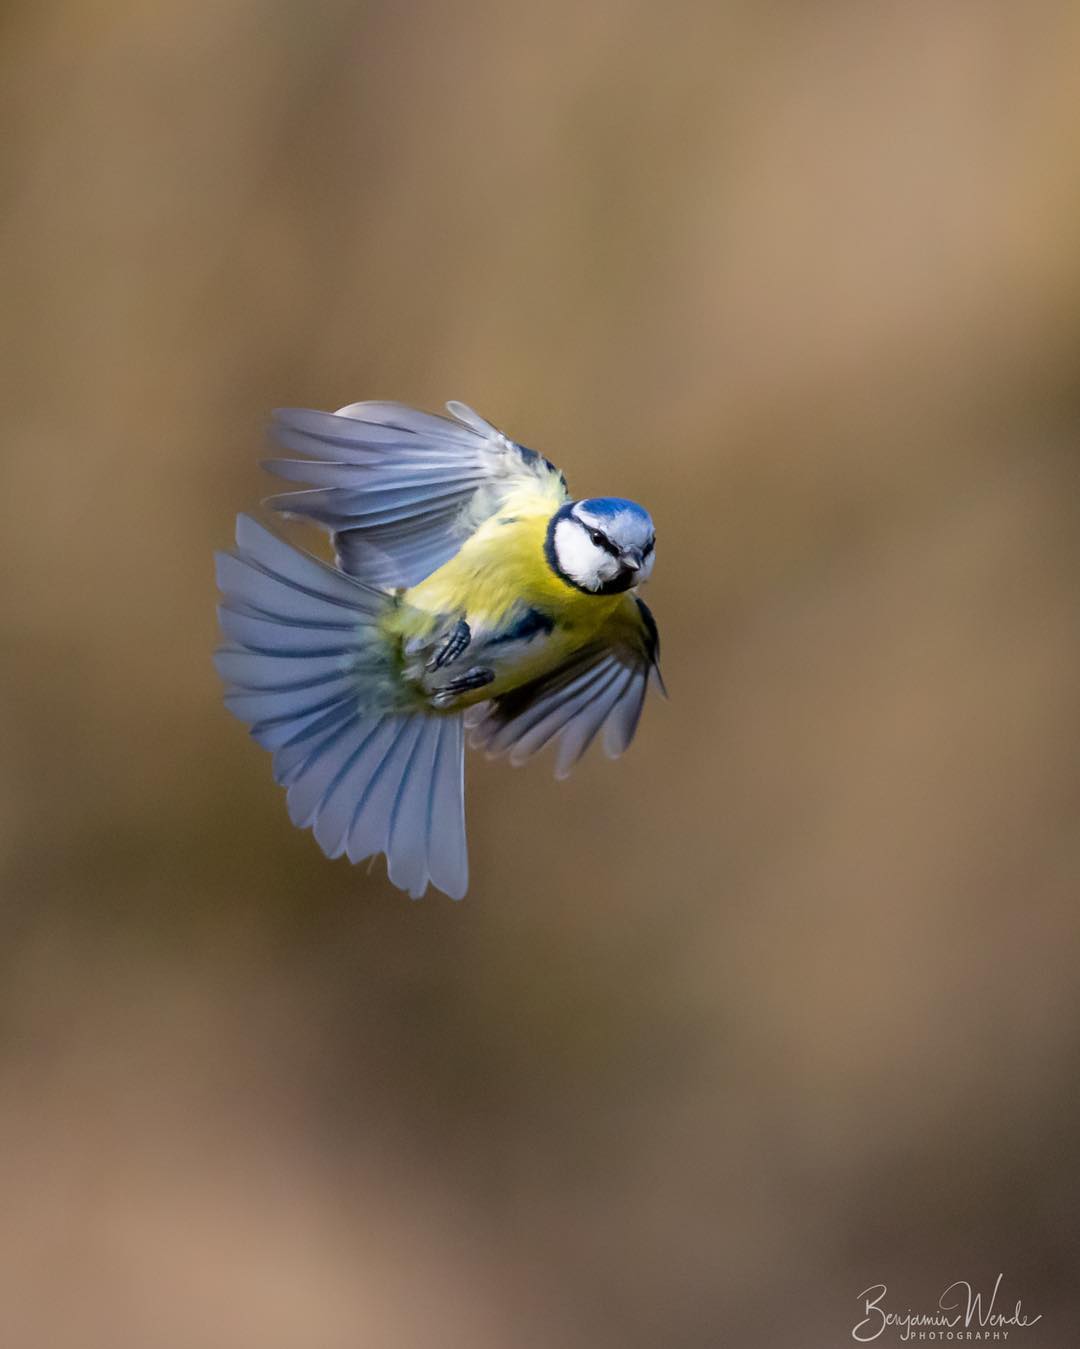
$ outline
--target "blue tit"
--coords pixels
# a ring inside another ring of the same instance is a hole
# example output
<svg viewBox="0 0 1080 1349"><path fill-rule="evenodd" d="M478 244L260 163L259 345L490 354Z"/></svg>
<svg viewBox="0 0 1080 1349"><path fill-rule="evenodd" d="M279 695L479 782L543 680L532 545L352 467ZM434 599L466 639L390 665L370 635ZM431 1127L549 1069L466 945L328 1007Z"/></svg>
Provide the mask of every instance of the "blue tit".
<svg viewBox="0 0 1080 1349"><path fill-rule="evenodd" d="M315 522L332 534L336 567L297 550L245 515L238 517L235 552L218 555L221 627L228 643L215 655L228 707L273 754L274 778L286 788L290 818L311 829L325 854L357 861L384 852L391 882L418 898L430 883L454 899L464 896L468 882L464 810L464 748L467 729L474 745L517 764L555 741L557 776L564 777L599 734L610 757L621 755L633 739L650 681L662 689L656 623L635 591L653 571L654 525L643 507L622 498L571 499L563 476L545 457L516 443L461 403L447 404L452 419L385 402L361 402L332 413L291 408L275 414L273 436L293 457L268 461L272 473L307 487L271 498L270 505L285 515Z"/></svg>

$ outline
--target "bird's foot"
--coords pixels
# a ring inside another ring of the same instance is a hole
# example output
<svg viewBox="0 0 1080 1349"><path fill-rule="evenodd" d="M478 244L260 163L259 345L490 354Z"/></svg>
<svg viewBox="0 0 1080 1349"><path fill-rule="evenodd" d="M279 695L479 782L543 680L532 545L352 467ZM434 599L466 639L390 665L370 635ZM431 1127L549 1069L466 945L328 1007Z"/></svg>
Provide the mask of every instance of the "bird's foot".
<svg viewBox="0 0 1080 1349"><path fill-rule="evenodd" d="M481 688L494 681L496 671L487 667L473 667L464 674L448 682L433 693L430 701L433 707L441 710L449 706L461 695Z"/></svg>
<svg viewBox="0 0 1080 1349"><path fill-rule="evenodd" d="M467 621L461 617L447 636L443 643L428 660L425 669L430 672L443 668L468 648L472 637L471 630Z"/></svg>

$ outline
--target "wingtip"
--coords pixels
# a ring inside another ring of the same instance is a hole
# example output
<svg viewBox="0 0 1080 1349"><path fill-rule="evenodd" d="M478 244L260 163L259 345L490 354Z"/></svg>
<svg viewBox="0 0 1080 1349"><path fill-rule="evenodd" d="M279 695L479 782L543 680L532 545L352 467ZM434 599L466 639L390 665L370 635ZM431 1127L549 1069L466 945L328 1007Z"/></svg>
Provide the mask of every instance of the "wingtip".
<svg viewBox="0 0 1080 1349"><path fill-rule="evenodd" d="M437 876L429 873L423 884L423 888L416 893L409 891L410 897L414 899L419 899L425 896L429 887L433 890L444 895L456 903L461 901L466 896L469 886L469 878L467 868L462 875Z"/></svg>
<svg viewBox="0 0 1080 1349"><path fill-rule="evenodd" d="M272 409L270 415L271 428L275 425L279 424L288 426L292 424L300 414L307 412L312 410L293 406L281 406Z"/></svg>
<svg viewBox="0 0 1080 1349"><path fill-rule="evenodd" d="M500 435L498 428L488 421L467 404L458 400L450 400L444 405L453 418L473 431L483 436Z"/></svg>
<svg viewBox="0 0 1080 1349"><path fill-rule="evenodd" d="M253 517L245 513L241 513L236 516L235 529L235 541L238 547L243 548L255 540L270 533Z"/></svg>

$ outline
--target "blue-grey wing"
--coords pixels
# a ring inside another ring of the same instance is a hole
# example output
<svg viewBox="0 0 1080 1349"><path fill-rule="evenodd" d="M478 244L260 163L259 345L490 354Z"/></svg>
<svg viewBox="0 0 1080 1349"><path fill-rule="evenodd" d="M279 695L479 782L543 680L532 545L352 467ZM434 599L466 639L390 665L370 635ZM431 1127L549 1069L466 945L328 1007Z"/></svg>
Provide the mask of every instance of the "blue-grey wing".
<svg viewBox="0 0 1080 1349"><path fill-rule="evenodd" d="M386 853L390 880L418 897L430 882L455 899L464 895L468 881L463 779L464 733L461 715L428 716L372 696L385 663L380 623L393 600L288 545L246 516L237 519L236 552L218 555L217 577L224 601L219 615L228 644L216 653L215 663L227 686L225 704L273 754L274 777L286 788L290 816L299 827L309 828L328 857L346 854L355 862L379 852Z"/></svg>
<svg viewBox="0 0 1080 1349"><path fill-rule="evenodd" d="M473 709L466 717L472 744L494 757L508 753L511 764L520 764L553 741L557 743L556 778L565 778L601 731L605 752L614 759L624 752L633 740L651 679L663 691L658 662L659 647L654 620L643 602L637 599L641 629L616 641L598 642L583 648L552 672Z"/></svg>
<svg viewBox="0 0 1080 1349"><path fill-rule="evenodd" d="M534 489L551 499L552 511L567 498L565 479L553 465L534 451L520 446L460 402L446 404L454 420L389 402L360 402L331 413L306 409L283 409L275 412L272 435L283 448L306 457L268 460L267 467L281 478L309 485L307 489L271 497L270 505L286 514L311 519L333 533L340 569L366 583L385 587L410 586L427 576L455 554L467 536L520 488Z"/></svg>

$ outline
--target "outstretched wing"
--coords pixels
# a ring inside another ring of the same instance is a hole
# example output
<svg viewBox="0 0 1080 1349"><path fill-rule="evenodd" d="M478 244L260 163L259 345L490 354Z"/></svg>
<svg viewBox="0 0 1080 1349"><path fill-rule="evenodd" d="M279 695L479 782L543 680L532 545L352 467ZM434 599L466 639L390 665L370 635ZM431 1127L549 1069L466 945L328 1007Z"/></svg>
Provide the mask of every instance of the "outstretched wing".
<svg viewBox="0 0 1080 1349"><path fill-rule="evenodd" d="M520 492L543 495L554 510L568 498L564 477L546 458L514 442L460 402L446 404L454 420L390 402L360 402L331 413L304 409L284 409L276 411L271 433L281 446L306 458L268 460L266 467L282 478L309 485L309 489L274 496L269 503L282 513L312 519L332 532L341 570L367 583L383 587L410 586L425 578L451 557L478 526Z"/></svg>
<svg viewBox="0 0 1080 1349"><path fill-rule="evenodd" d="M664 692L659 666L659 641L655 621L645 603L633 596L619 612L606 638L581 649L554 671L473 709L465 718L472 731L472 744L494 757L508 752L511 764L521 764L553 740L557 741L556 778L565 778L601 730L608 757L618 757L630 745L637 728L650 679Z"/></svg>

